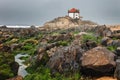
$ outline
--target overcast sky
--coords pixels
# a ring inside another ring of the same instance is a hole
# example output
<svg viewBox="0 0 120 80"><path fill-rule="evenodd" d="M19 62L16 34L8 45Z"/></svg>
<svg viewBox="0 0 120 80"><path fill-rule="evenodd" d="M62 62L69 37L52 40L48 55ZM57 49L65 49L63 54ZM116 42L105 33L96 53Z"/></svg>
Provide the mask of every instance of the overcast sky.
<svg viewBox="0 0 120 80"><path fill-rule="evenodd" d="M54 19L54 18L67 15L68 8L69 9L74 7L80 10L80 15L84 17L82 18L85 20L91 20L98 23L99 24L119 24L120 22L120 0L0 0L0 24L9 25L42 25L47 21Z"/></svg>

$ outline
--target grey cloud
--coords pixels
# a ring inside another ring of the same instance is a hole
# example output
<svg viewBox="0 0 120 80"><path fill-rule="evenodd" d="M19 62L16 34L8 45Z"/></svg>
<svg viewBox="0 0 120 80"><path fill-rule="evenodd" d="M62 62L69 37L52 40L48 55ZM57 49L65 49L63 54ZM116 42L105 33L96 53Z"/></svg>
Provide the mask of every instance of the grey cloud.
<svg viewBox="0 0 120 80"><path fill-rule="evenodd" d="M51 20L56 17L63 16L67 15L67 10L73 7L78 8L81 12L81 16L85 17L82 19L86 19L91 20L97 22L101 24L112 24L116 23L119 24L120 22L120 4L119 6L120 1L118 0L0 0L0 24L5 24L10 25L8 24L14 25L18 25L16 24L23 25L30 25L34 24L37 25L41 25L47 21Z"/></svg>

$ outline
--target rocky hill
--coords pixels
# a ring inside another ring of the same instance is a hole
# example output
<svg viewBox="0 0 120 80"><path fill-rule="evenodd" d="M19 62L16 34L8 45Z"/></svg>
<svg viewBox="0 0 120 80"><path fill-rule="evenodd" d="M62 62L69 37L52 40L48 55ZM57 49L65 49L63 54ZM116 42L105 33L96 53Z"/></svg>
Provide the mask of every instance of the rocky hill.
<svg viewBox="0 0 120 80"><path fill-rule="evenodd" d="M91 21L87 21L78 19L72 19L71 17L67 16L63 17L60 17L56 18L53 20L45 23L44 26L44 27L49 28L54 28L63 29L70 28L82 25L97 25L97 23Z"/></svg>

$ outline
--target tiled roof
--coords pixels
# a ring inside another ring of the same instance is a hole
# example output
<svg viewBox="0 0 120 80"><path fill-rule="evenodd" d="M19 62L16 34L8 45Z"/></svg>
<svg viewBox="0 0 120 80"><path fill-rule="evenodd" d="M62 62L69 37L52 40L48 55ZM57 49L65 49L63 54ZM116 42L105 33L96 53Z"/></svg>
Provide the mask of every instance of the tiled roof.
<svg viewBox="0 0 120 80"><path fill-rule="evenodd" d="M73 8L69 10L68 9L68 13L79 13L79 10L74 8Z"/></svg>

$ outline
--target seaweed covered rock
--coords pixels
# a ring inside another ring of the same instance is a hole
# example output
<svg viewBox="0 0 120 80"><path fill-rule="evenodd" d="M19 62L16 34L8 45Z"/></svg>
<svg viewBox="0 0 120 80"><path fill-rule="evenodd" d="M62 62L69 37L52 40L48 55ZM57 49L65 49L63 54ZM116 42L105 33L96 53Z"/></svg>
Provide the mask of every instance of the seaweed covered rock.
<svg viewBox="0 0 120 80"><path fill-rule="evenodd" d="M0 80L4 80L15 76L17 75L18 67L19 67L18 62L17 64L14 60L14 55L10 54L12 53L4 52L0 52Z"/></svg>
<svg viewBox="0 0 120 80"><path fill-rule="evenodd" d="M13 70L14 75L17 75L19 67L19 64L16 62L14 62L10 64L11 68L12 72Z"/></svg>
<svg viewBox="0 0 120 80"><path fill-rule="evenodd" d="M95 71L102 72L110 72L116 65L115 60L114 62L115 54L111 52L104 47L96 47L92 49L83 54L82 59L81 57L82 62L82 66L87 69L91 69Z"/></svg>

